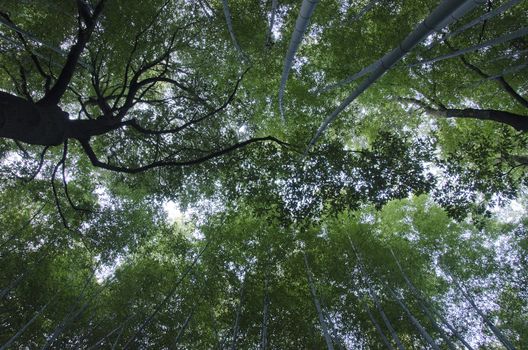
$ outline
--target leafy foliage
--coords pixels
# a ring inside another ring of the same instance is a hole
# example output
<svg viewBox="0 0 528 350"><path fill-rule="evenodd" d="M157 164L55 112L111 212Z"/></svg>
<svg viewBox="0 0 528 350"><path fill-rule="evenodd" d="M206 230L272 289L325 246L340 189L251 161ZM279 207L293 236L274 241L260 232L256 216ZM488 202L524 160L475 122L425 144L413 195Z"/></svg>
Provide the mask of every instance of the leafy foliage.
<svg viewBox="0 0 528 350"><path fill-rule="evenodd" d="M302 18L301 2L228 0L79 1L5 0L0 6L0 310L0 348L120 349L151 348L219 349L386 348L522 348L528 341L528 254L526 208L528 148L526 36L430 63L423 63L512 33L528 26L528 2L492 1L477 5L457 21L421 41L341 112L313 148L305 148L322 122L355 89L368 80L380 57L401 47L401 42L440 5L461 5L455 1L327 1L319 4L308 21ZM169 203L179 208L179 217L165 211ZM304 36L294 27L298 17L306 29ZM281 80L286 56L288 74ZM285 117L280 119L279 93ZM506 5L494 18L488 15ZM459 31L473 21L479 24Z"/></svg>

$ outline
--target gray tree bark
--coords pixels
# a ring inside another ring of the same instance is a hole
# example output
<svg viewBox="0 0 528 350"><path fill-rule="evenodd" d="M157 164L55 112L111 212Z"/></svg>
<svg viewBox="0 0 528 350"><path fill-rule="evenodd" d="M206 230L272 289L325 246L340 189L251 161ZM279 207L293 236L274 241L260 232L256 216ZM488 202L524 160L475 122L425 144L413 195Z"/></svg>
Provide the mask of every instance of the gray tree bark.
<svg viewBox="0 0 528 350"><path fill-rule="evenodd" d="M308 262L307 256L305 251L303 251L303 255L306 272L309 286L313 301L318 315L320 326L321 326L328 350L332 350L334 349L332 341L328 331L325 319L323 315L321 305L317 295L310 268Z"/></svg>

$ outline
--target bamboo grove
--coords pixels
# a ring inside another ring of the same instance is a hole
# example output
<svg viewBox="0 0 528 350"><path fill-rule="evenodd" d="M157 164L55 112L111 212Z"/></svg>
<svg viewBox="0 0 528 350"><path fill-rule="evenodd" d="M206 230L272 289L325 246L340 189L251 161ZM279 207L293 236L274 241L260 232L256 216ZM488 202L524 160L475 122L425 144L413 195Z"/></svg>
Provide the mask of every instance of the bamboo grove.
<svg viewBox="0 0 528 350"><path fill-rule="evenodd" d="M0 12L0 349L525 349L528 341L528 218L526 214L528 151L528 1L521 0L405 0L265 1L227 0L2 0Z"/></svg>

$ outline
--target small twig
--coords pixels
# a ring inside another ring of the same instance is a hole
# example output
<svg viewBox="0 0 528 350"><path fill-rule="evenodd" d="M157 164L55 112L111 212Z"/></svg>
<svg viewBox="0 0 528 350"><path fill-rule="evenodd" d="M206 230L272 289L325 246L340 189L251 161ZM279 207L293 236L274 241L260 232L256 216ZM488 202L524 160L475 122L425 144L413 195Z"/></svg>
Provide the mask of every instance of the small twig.
<svg viewBox="0 0 528 350"><path fill-rule="evenodd" d="M92 213L92 211L88 209L82 208L74 204L69 194L66 178L66 173L65 169L66 167L65 156L62 163L62 178L65 195L69 204L74 210L83 212ZM65 154L67 151L67 140L65 143L64 149L65 147Z"/></svg>
<svg viewBox="0 0 528 350"><path fill-rule="evenodd" d="M24 182L28 183L32 181L40 172L43 165L45 154L49 148L49 146L45 146L40 155L40 159L38 165L36 169L30 177L24 180Z"/></svg>
<svg viewBox="0 0 528 350"><path fill-rule="evenodd" d="M22 144L22 143L17 140L14 140L14 141L16 145L20 150L23 154L24 158L31 158L31 157L25 148Z"/></svg>

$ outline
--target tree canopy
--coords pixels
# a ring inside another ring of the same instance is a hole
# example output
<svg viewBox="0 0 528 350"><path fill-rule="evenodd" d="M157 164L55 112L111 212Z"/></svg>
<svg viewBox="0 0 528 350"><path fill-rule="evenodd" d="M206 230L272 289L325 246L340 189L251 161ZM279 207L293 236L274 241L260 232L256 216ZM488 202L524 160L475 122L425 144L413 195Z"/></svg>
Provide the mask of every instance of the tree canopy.
<svg viewBox="0 0 528 350"><path fill-rule="evenodd" d="M141 1L107 0L2 0L0 14L0 348L119 349L234 349L394 349L523 348L528 342L528 218L526 214L528 151L528 2L519 0L350 0L328 1L161 0Z"/></svg>

